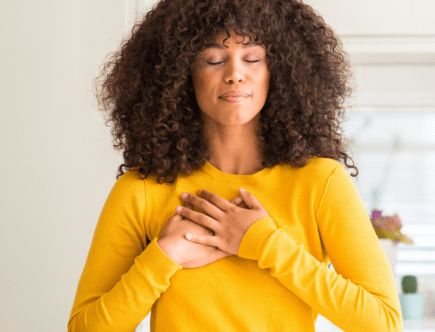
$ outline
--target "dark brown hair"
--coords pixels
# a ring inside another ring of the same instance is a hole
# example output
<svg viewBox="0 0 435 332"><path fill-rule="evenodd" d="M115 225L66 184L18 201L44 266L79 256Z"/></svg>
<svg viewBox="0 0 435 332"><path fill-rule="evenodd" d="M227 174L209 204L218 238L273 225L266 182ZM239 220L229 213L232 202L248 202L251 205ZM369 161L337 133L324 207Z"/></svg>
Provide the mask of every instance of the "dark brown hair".
<svg viewBox="0 0 435 332"><path fill-rule="evenodd" d="M354 177L358 175L358 168L347 164L347 159L354 160L345 152L349 142L342 133L339 120L344 118L343 101L353 93L349 83L353 76L346 53L342 49L342 43L316 11L299 0L161 0L134 25L129 36L122 41L120 49L106 62L96 81L96 96L101 110L107 114L106 123L113 122L112 132L115 151L123 150L124 163L118 167L117 178L134 167L146 178L150 175L157 176L157 183L173 183L178 175L186 176L202 167L209 158L208 146L202 133L203 123L193 90L190 67L208 40L216 40L218 35L224 31L230 38L230 30L251 40L251 35L266 48L267 65L271 73L268 95L260 116L261 132L257 133L265 158L262 167L271 167L277 164L289 164L295 167L302 167L314 156L329 158L336 160L344 159L345 166L356 169Z"/></svg>

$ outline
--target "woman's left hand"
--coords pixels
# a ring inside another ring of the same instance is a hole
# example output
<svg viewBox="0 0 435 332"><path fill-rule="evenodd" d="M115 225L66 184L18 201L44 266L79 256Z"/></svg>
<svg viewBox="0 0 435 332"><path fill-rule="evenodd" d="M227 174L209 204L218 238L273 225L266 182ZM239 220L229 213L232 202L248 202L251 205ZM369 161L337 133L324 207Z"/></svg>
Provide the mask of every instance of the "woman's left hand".
<svg viewBox="0 0 435 332"><path fill-rule="evenodd" d="M203 189L201 195L204 199L188 193L186 198L182 199L186 202L202 210L205 214L189 209L182 208L181 212L175 211L179 214L198 224L208 228L214 232L214 236L205 235L197 236L190 234L191 238L185 237L190 241L216 247L223 251L236 255L238 255L238 250L243 238L249 227L257 221L269 215L265 208L263 207L255 196L249 192L240 190L241 198L249 209L239 207L231 203L219 196Z"/></svg>

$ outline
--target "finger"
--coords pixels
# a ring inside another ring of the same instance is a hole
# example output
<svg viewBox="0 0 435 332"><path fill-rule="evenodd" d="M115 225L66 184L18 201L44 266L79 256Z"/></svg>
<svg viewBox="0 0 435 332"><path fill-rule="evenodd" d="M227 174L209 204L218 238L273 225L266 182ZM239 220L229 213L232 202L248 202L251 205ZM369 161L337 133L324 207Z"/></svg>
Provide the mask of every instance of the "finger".
<svg viewBox="0 0 435 332"><path fill-rule="evenodd" d="M192 205L185 202L184 201L184 205L183 206L187 209L193 210L193 209ZM182 220L188 220L188 218L177 213L176 214L180 216Z"/></svg>
<svg viewBox="0 0 435 332"><path fill-rule="evenodd" d="M243 202L239 204L238 207L246 209L249 209L249 207Z"/></svg>
<svg viewBox="0 0 435 332"><path fill-rule="evenodd" d="M219 240L216 236L204 235L198 235L190 233L187 233L185 236L186 239L192 242L193 242L214 247L228 254L233 255L237 255L237 251L233 252L229 249L228 248L224 248L225 246Z"/></svg>
<svg viewBox="0 0 435 332"><path fill-rule="evenodd" d="M243 202L237 205L239 208L248 209L250 208Z"/></svg>
<svg viewBox="0 0 435 332"><path fill-rule="evenodd" d="M238 205L235 201L235 199L233 199L229 201L231 204Z"/></svg>
<svg viewBox="0 0 435 332"><path fill-rule="evenodd" d="M241 197L237 197L235 198L234 198L229 201L230 203L235 205L238 206L242 205L243 203L243 199L242 201Z"/></svg>
<svg viewBox="0 0 435 332"><path fill-rule="evenodd" d="M201 197L195 197L197 196L192 197L192 202L196 207L195 200L197 200L199 204L204 204L202 205L198 205L202 210L210 214L213 218L218 219L221 211L227 211L229 208L228 204L232 204L230 202L218 195L203 189L198 191L198 195ZM199 198L202 197L203 199ZM209 209L210 211L206 210Z"/></svg>
<svg viewBox="0 0 435 332"><path fill-rule="evenodd" d="M176 211L176 213L197 224L201 226L203 226L210 229L214 231L218 226L218 221L203 213L197 212L195 210L186 208L186 207L177 206Z"/></svg>
<svg viewBox="0 0 435 332"><path fill-rule="evenodd" d="M236 204L237 205L241 205L243 203L243 199L240 197L236 197L234 200Z"/></svg>
<svg viewBox="0 0 435 332"><path fill-rule="evenodd" d="M183 201L188 203L197 208L204 214L208 216L211 216L213 219L218 220L220 215L222 212L217 205L214 205L214 203L210 203L207 198L203 198L193 195L189 193L185 193L187 197L180 197ZM193 220L191 214L189 214L189 210L185 212L188 213L188 217L192 220ZM218 197L222 200L223 200L228 204L229 202L220 197L216 195L216 197Z"/></svg>
<svg viewBox="0 0 435 332"><path fill-rule="evenodd" d="M250 209L255 209L264 210L264 208L259 201L255 195L247 191L241 187L239 187L239 191L242 198L245 203L248 207Z"/></svg>
<svg viewBox="0 0 435 332"><path fill-rule="evenodd" d="M205 235L198 235L190 233L187 233L185 236L186 239L192 242L193 242L206 245L215 247L219 249L220 249L218 244L217 243L217 239L215 236Z"/></svg>

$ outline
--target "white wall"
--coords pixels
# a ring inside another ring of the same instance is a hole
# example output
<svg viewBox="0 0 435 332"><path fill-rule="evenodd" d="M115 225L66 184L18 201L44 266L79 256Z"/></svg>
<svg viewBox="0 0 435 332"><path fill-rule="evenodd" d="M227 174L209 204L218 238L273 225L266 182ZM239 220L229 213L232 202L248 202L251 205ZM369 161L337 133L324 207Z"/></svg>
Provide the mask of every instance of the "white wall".
<svg viewBox="0 0 435 332"><path fill-rule="evenodd" d="M433 0L366 0L362 1L336 0L304 0L303 2L310 5L321 14L327 24L331 26L340 36L351 35L435 35L434 11L435 7Z"/></svg>
<svg viewBox="0 0 435 332"><path fill-rule="evenodd" d="M99 214L115 179L116 168L123 160L111 147L109 128L105 127L102 115L96 110L91 87L91 80L98 75L98 68L107 53L116 50L124 33L124 1L83 0L67 1L42 0L38 1L2 1L0 13L1 48L0 57L0 126L2 161L0 165L1 182L0 237L0 332L55 332L67 330L67 324L79 278L85 262Z"/></svg>
<svg viewBox="0 0 435 332"><path fill-rule="evenodd" d="M83 269L98 218L107 196L115 181L116 169L123 160L112 148L109 128L105 127L102 115L96 110L91 83L108 52L115 51L126 32L125 25L134 0L110 2L100 0L90 1L81 0L69 1L42 0L37 2L3 1L0 13L0 30L2 34L0 70L0 140L2 155L0 171L3 176L1 188L0 275L0 331L65 332L80 275ZM432 0L400 1L396 0L366 1L311 0L306 2L312 4L338 33L344 35L392 35L435 35L435 26L430 17L435 10Z"/></svg>

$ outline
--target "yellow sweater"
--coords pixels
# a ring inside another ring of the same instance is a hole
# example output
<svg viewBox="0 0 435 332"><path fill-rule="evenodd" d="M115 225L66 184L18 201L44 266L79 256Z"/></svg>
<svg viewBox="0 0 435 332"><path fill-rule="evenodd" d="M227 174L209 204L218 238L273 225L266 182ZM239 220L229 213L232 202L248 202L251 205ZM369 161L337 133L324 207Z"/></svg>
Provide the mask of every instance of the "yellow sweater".
<svg viewBox="0 0 435 332"><path fill-rule="evenodd" d="M180 177L172 184L158 184L153 176L141 181L136 169L128 171L116 181L101 212L78 287L68 325L68 332L132 332L151 310L151 332L256 331L314 332L318 312L346 332L391 332L402 331L403 322L401 309L391 267L379 243L360 196L351 178L342 165L333 159L315 157L305 166L298 169L285 164L264 169L252 175L238 175L223 173L207 162L203 168L187 177ZM237 255L224 258L199 268L185 269L171 260L156 243L167 221L175 212L175 207L184 203L179 196L184 191L197 195L198 189L205 189L229 200L239 196L238 187L244 188L255 195L270 216L259 220L250 227L243 238ZM327 267L331 261L335 271Z"/></svg>

